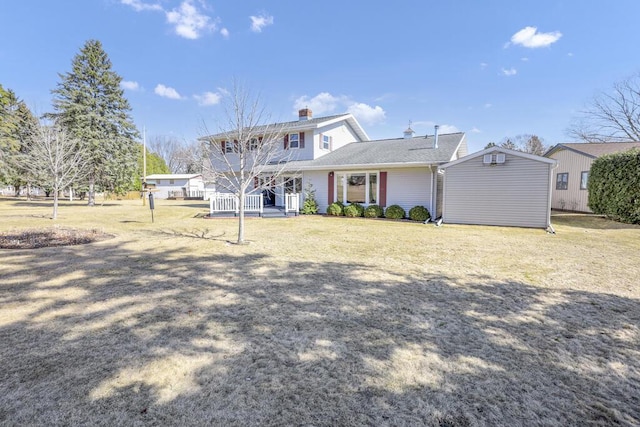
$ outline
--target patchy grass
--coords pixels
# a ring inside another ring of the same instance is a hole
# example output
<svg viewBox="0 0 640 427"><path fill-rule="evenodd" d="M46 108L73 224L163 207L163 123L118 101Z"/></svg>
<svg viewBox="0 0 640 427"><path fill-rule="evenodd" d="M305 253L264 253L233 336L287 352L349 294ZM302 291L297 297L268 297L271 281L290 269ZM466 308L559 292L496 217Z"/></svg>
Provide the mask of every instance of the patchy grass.
<svg viewBox="0 0 640 427"><path fill-rule="evenodd" d="M529 229L420 224L314 217L246 221L249 246L234 246L236 221L196 218L207 209L205 203L156 201L155 224L140 201L124 201L88 208L79 203L63 203L57 225L79 229L98 229L116 237L89 245L31 250L0 250L0 424L339 425L419 425L452 426L501 425L639 425L640 413L640 227L614 223L593 216L565 215L553 217L557 235ZM48 203L0 199L0 232L52 227Z"/></svg>

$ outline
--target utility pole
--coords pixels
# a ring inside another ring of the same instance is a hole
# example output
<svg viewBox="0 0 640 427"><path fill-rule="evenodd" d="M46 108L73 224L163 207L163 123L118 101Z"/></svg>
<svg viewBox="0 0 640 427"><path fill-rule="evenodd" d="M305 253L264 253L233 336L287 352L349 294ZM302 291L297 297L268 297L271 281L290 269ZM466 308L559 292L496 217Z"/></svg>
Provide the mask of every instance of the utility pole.
<svg viewBox="0 0 640 427"><path fill-rule="evenodd" d="M147 205L146 204L147 187L146 178L147 175L146 170L146 130L144 126L143 127L143 169L142 186L143 196L142 198L143 202L143 206Z"/></svg>

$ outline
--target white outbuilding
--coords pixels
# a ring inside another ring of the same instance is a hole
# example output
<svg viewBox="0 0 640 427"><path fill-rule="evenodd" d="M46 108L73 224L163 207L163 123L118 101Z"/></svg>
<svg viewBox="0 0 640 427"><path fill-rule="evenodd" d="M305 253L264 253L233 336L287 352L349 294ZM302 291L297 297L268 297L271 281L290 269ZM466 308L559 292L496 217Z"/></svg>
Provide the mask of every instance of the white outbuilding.
<svg viewBox="0 0 640 427"><path fill-rule="evenodd" d="M441 166L444 176L443 203L443 223L449 223L544 228L550 227L552 171L556 165L556 160L499 147L492 147L466 156Z"/></svg>

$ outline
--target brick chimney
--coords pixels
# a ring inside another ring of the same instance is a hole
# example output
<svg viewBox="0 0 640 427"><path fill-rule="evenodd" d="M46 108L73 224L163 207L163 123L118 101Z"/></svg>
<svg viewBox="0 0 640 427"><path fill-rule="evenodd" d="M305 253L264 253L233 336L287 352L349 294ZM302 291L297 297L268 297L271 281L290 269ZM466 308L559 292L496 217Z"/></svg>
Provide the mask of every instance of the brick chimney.
<svg viewBox="0 0 640 427"><path fill-rule="evenodd" d="M309 108L299 109L299 121L301 121L310 120L312 117L312 110L308 109Z"/></svg>

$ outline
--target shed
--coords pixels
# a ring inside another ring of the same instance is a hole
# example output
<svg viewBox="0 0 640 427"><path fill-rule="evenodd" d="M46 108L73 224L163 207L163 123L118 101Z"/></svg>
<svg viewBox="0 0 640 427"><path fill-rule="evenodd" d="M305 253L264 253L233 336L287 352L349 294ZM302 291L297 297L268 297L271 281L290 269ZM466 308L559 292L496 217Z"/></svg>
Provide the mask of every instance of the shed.
<svg viewBox="0 0 640 427"><path fill-rule="evenodd" d="M176 198L204 198L204 182L201 174L153 174L146 177L145 181L155 189L155 197L159 199Z"/></svg>
<svg viewBox="0 0 640 427"><path fill-rule="evenodd" d="M440 167L444 172L443 209L443 222L450 223L545 228L550 226L551 193L552 171L556 164L556 160L499 147L492 147L463 157Z"/></svg>

